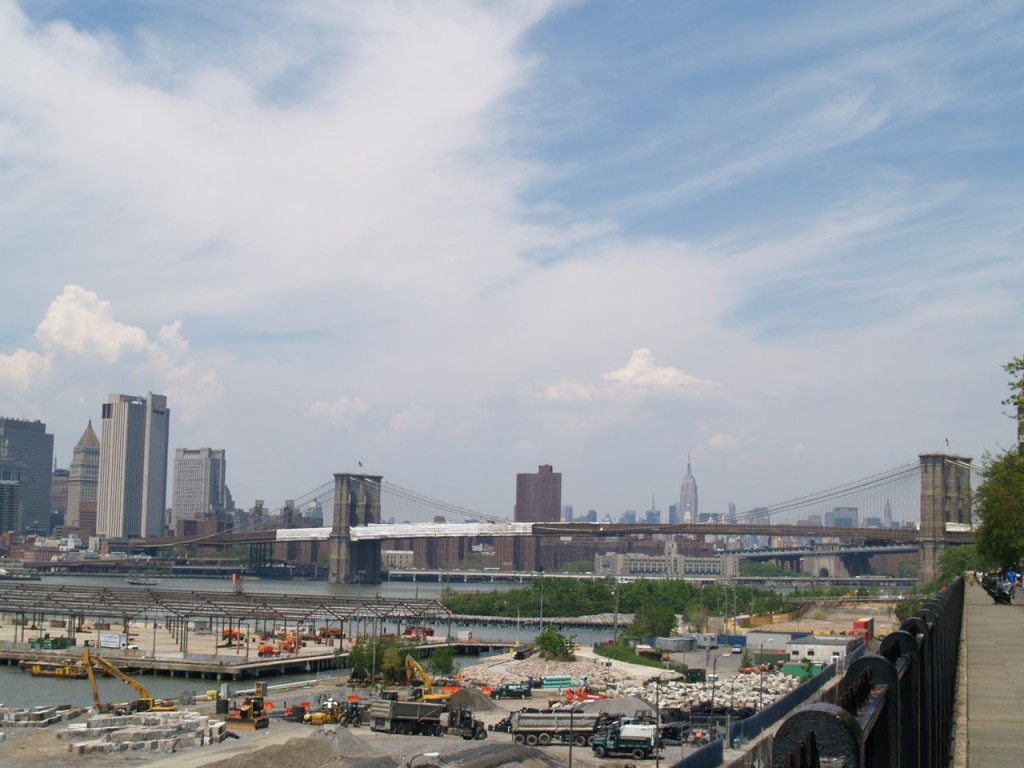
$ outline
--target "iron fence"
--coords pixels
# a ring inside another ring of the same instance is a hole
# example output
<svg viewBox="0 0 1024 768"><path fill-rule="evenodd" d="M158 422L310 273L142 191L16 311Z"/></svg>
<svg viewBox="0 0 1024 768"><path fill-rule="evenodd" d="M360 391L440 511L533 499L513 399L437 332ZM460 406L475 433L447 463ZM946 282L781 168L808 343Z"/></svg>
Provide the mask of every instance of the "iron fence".
<svg viewBox="0 0 1024 768"><path fill-rule="evenodd" d="M951 757L957 669L964 600L964 581L962 577L930 600L918 614L904 621L899 630L884 637L878 653L864 653L848 663L842 679L838 704L811 704L795 712L782 722L773 740L772 765L787 768L818 768L823 764L845 768L934 768L948 765Z"/></svg>

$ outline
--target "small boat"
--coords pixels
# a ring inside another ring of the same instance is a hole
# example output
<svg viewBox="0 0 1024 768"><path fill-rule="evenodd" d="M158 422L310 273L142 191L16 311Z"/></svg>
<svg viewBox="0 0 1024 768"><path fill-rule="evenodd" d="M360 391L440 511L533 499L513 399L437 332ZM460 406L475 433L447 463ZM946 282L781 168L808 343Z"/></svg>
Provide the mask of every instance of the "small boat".
<svg viewBox="0 0 1024 768"><path fill-rule="evenodd" d="M21 662L20 666L34 677L53 677L69 679L83 679L87 677L87 671L83 664L74 661L56 662L39 660L41 661Z"/></svg>
<svg viewBox="0 0 1024 768"><path fill-rule="evenodd" d="M160 583L159 579L140 577L127 577L125 580L127 584L143 586L154 586Z"/></svg>

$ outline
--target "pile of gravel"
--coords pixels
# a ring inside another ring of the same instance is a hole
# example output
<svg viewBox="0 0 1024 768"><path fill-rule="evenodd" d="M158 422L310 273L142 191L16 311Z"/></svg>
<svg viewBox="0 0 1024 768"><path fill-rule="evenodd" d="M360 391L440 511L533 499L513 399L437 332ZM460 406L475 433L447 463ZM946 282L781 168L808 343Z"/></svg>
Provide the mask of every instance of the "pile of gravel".
<svg viewBox="0 0 1024 768"><path fill-rule="evenodd" d="M451 706L470 710L475 713L488 712L495 711L501 709L490 698L486 696L479 690L475 688L465 688L452 695L450 700Z"/></svg>

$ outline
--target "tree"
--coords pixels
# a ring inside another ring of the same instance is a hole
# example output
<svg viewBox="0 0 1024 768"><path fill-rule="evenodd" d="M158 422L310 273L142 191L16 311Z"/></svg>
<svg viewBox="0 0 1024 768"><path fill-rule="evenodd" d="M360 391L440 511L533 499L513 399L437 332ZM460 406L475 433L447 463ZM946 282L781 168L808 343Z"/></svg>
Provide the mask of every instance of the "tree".
<svg viewBox="0 0 1024 768"><path fill-rule="evenodd" d="M637 637L647 637L651 636L658 637L669 636L676 625L676 617L673 608L661 601L654 599L650 599L640 605L636 610L633 623L630 629L630 635Z"/></svg>
<svg viewBox="0 0 1024 768"><path fill-rule="evenodd" d="M565 636L550 624L535 638L535 644L543 658L551 660L571 660L573 656L572 652L573 638Z"/></svg>
<svg viewBox="0 0 1024 768"><path fill-rule="evenodd" d="M976 545L978 554L990 564L1002 568L1017 564L1021 553L1024 549L1024 455L1014 450L994 459L989 458L982 471L983 479L975 494L975 507L980 523L976 531Z"/></svg>
<svg viewBox="0 0 1024 768"><path fill-rule="evenodd" d="M442 646L434 651L427 660L427 667L430 672L441 676L454 674L458 667L452 646Z"/></svg>
<svg viewBox="0 0 1024 768"><path fill-rule="evenodd" d="M945 583L951 582L968 570L980 570L982 566L980 558L975 545L949 546L941 555L939 561L939 579Z"/></svg>

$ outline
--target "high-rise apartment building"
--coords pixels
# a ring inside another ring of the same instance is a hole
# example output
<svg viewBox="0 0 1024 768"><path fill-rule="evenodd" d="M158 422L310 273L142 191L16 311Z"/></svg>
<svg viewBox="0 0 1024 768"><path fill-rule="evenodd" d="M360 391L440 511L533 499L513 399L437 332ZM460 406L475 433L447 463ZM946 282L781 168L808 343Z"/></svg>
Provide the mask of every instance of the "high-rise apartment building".
<svg viewBox="0 0 1024 768"><path fill-rule="evenodd" d="M48 534L50 529L51 491L51 476L53 460L53 435L46 433L46 424L38 420L32 421L0 417L0 459L24 463L24 471L20 473L20 516L15 529L20 533Z"/></svg>
<svg viewBox="0 0 1024 768"><path fill-rule="evenodd" d="M678 510L680 521L684 523L692 523L698 521L698 493L696 481L692 474L691 462L688 456L687 469L687 473L681 482L680 499Z"/></svg>
<svg viewBox="0 0 1024 768"><path fill-rule="evenodd" d="M96 503L100 460L100 442L93 428L90 420L85 430L74 448L69 473L67 510L64 527L78 529L81 524L81 514L83 505L94 511Z"/></svg>
<svg viewBox="0 0 1024 768"><path fill-rule="evenodd" d="M179 520L191 520L203 518L209 513L222 513L227 507L226 468L225 450L221 449L202 448L198 449L186 449L178 448L175 452L171 522L173 528Z"/></svg>
<svg viewBox="0 0 1024 768"><path fill-rule="evenodd" d="M102 408L102 426L97 501L97 534L113 538L158 536L163 532L166 495L170 413L165 396L150 393L143 397L112 393Z"/></svg>
<svg viewBox="0 0 1024 768"><path fill-rule="evenodd" d="M514 521L519 522L560 522L562 473L554 473L551 465L540 465L537 473L517 473Z"/></svg>

